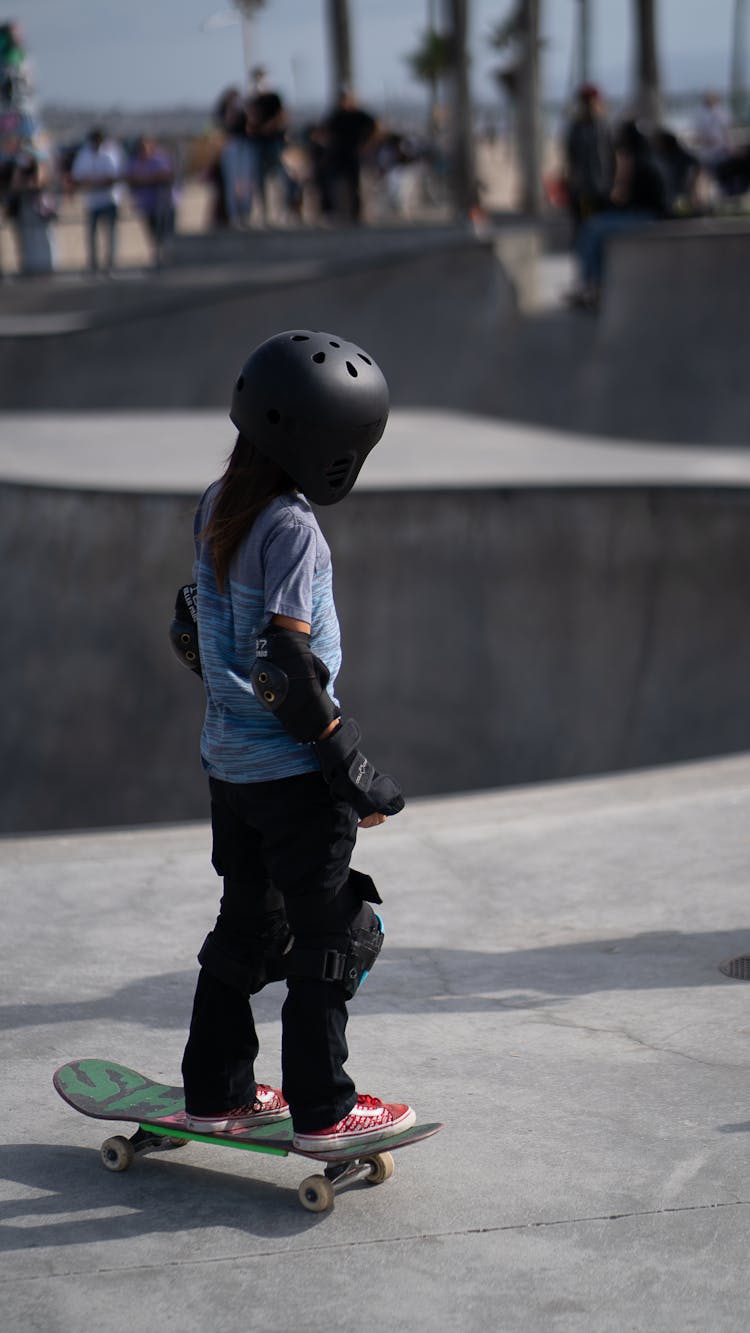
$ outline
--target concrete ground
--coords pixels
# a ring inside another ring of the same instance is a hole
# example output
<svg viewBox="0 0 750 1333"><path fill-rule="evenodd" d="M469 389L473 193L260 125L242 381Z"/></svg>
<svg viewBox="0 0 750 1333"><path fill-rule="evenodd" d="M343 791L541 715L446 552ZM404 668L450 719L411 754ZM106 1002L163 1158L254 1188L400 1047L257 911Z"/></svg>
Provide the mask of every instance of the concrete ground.
<svg viewBox="0 0 750 1333"><path fill-rule="evenodd" d="M158 1079L177 1081L199 944L213 919L217 894L205 824L2 841L5 946L1 1001L5 1043L0 1230L1 1325L9 1330L144 1329L226 1333L247 1329L342 1330L368 1322L397 1329L608 1331L745 1330L750 1217L750 988L719 973L721 960L750 950L748 816L750 757L567 784L411 803L401 817L361 837L355 864L373 874L385 898L387 950L352 1007L350 1068L363 1091L412 1100L421 1119L444 1119L442 1134L397 1155L395 1179L375 1189L359 1181L338 1197L333 1214L305 1214L295 1196L306 1165L191 1144L178 1154L143 1159L125 1176L102 1170L96 1149L111 1127L76 1115L51 1088L53 1068L72 1057L113 1057ZM258 1000L265 1079L279 1078L278 986Z"/></svg>

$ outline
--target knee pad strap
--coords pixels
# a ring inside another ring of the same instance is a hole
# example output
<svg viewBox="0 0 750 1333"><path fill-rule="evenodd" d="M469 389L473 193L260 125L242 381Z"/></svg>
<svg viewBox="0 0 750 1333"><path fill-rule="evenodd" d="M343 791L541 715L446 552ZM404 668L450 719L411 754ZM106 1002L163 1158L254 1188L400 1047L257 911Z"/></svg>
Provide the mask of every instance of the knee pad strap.
<svg viewBox="0 0 750 1333"><path fill-rule="evenodd" d="M334 982L341 986L347 999L352 998L374 965L381 950L384 938L381 919L366 903L350 928L349 937L343 949L339 947L306 947L302 945L295 945L287 956L287 978L301 978Z"/></svg>

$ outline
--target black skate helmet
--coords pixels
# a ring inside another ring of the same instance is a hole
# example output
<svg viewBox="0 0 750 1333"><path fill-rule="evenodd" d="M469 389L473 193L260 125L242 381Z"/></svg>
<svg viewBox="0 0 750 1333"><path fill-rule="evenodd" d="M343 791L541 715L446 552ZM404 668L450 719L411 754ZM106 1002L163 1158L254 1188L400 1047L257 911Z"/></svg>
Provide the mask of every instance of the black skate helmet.
<svg viewBox="0 0 750 1333"><path fill-rule="evenodd" d="M349 493L369 452L381 438L388 418L389 398L386 380L373 359L361 348L333 334L307 330L291 330L273 336L255 349L243 366L234 387L230 417L239 432L265 456L281 466L310 500L321 505L335 504Z"/></svg>

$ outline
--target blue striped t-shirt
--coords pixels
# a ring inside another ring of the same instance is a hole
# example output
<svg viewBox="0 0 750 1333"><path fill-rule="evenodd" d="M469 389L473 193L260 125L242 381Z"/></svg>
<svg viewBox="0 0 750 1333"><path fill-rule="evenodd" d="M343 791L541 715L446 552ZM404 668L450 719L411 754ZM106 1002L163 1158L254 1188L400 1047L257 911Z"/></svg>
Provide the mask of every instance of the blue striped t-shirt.
<svg viewBox="0 0 750 1333"><path fill-rule="evenodd" d="M290 738L275 716L257 702L249 679L255 657L256 638L275 613L311 624L311 648L330 670L329 693L335 698L333 687L341 663L340 634L333 597L330 551L306 498L293 492L273 499L260 514L234 554L224 593L218 593L209 548L200 538L219 486L217 481L204 494L196 513L194 578L198 586L198 628L202 669L207 701L201 744L202 765L210 775L235 784L274 780L316 770L319 765L312 747Z"/></svg>

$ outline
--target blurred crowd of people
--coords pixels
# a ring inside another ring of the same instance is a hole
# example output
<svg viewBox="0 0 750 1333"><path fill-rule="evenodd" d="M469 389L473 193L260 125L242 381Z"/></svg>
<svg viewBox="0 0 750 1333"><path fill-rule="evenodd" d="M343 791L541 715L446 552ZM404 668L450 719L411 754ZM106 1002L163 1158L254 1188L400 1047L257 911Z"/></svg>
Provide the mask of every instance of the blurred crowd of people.
<svg viewBox="0 0 750 1333"><path fill-rule="evenodd" d="M439 202L446 167L437 140L384 126L346 90L319 121L292 129L282 96L270 86L264 69L252 69L249 92L232 86L224 91L213 108L210 157L200 173L210 192L209 227L242 229L269 224L305 222L354 226L363 220L362 173L375 185L377 216L416 216L426 204ZM88 267L92 273L112 274L116 266L118 234L125 204L142 220L155 267L160 267L175 230L177 183L176 155L149 134L125 143L100 126L92 126L82 142L53 146L32 109L29 77L22 77L23 59L4 60L0 27L0 211L12 232L22 275L50 273L56 268L55 225L70 198L81 200Z"/></svg>
<svg viewBox="0 0 750 1333"><path fill-rule="evenodd" d="M572 219L574 249L579 265L579 284L571 294L571 303L585 309L597 309L602 285L607 239L617 233L638 229L657 220L703 215L715 211L718 200L743 195L750 189L750 148L733 145L731 118L715 93L704 94L686 142L665 125L649 131L633 119L612 125L602 93L593 83L581 86L564 138L564 168L563 195Z"/></svg>
<svg viewBox="0 0 750 1333"><path fill-rule="evenodd" d="M214 121L220 136L219 148L206 173L214 189L211 223L216 227L244 228L269 221L269 186L275 189L286 221L305 218L341 224L358 224L363 218L362 174L365 170L378 181L381 210L408 215L420 198L435 196L440 170L440 153L426 138L382 126L374 114L360 104L352 90L343 89L335 103L321 119L292 131L282 96L270 86L266 70L259 66L251 71L251 86L248 94L233 86L222 92L214 111Z"/></svg>
<svg viewBox="0 0 750 1333"><path fill-rule="evenodd" d="M53 223L58 219L62 198L78 191L82 196L86 221L88 262L91 270L110 272L115 268L117 227L125 189L149 237L155 266L160 265L166 245L174 229L174 167L171 156L151 137L143 136L124 146L99 127L92 128L83 143L55 151L41 124L36 107L30 69L20 30L15 23L0 24L0 208L15 237L19 271L26 276L53 272L56 262Z"/></svg>
<svg viewBox="0 0 750 1333"><path fill-rule="evenodd" d="M268 225L304 223L357 226L362 221L417 217L448 202L448 126L432 121L427 134L385 124L346 89L321 117L306 124L292 124L282 96L261 66L250 71L248 90L227 87L212 110L210 134L201 135L200 173L210 193L209 227L239 229ZM178 151L181 169L184 145L168 148L148 133L125 143L95 125L81 141L54 148L39 121L29 65L18 26L0 23L0 214L13 234L21 274L47 274L56 268L55 223L68 199L81 201L71 215L83 219L87 262L91 273L112 273L117 263L118 232L125 206L141 220L154 267L161 266L175 230ZM600 89L589 83L579 89L563 137L563 172L550 189L550 201L569 210L581 280L569 299L578 307L597 308L609 236L659 219L700 215L750 191L750 145L737 147L729 114L716 95L706 93L684 138L665 126L647 130L634 120L614 123ZM502 171L514 172L512 153L501 162Z"/></svg>

